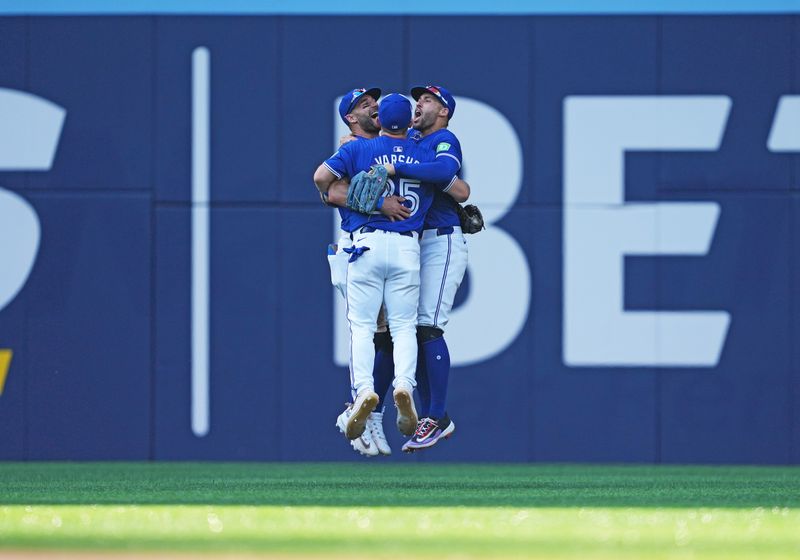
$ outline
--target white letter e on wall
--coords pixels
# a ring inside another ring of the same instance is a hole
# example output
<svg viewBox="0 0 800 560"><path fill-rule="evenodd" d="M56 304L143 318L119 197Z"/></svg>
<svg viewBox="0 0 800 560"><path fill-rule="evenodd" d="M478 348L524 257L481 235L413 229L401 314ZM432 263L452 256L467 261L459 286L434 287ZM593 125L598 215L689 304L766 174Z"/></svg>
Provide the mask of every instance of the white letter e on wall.
<svg viewBox="0 0 800 560"><path fill-rule="evenodd" d="M564 144L563 359L567 366L642 366L713 367L718 363L731 318L726 311L624 311L624 256L629 255L705 255L709 249L720 213L719 204L712 202L659 203L626 203L624 193L624 159L626 150L696 151L718 150L731 105L730 99L725 96L571 96L564 100Z"/></svg>

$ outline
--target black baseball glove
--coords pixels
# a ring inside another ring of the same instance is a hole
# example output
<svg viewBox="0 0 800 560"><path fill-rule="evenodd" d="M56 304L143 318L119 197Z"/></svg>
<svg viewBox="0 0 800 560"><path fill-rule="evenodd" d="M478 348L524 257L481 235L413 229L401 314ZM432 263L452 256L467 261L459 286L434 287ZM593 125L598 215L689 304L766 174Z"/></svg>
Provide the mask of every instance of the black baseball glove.
<svg viewBox="0 0 800 560"><path fill-rule="evenodd" d="M485 229L484 219L480 211L477 206L471 204L464 206L460 204L456 204L457 210L460 220L462 232L466 234L473 234Z"/></svg>

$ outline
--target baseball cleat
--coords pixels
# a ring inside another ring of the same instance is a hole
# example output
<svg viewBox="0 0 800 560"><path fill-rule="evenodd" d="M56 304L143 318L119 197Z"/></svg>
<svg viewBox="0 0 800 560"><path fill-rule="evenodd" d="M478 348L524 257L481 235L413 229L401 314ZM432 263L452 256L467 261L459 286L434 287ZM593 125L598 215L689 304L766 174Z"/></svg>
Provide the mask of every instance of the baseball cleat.
<svg viewBox="0 0 800 560"><path fill-rule="evenodd" d="M362 455L369 457L380 455L380 450L372 439L370 430L366 430L362 435L349 441L353 449ZM346 403L346 408L337 418L336 425L342 434L346 434L346 429L347 423L353 413L352 403Z"/></svg>
<svg viewBox="0 0 800 560"><path fill-rule="evenodd" d="M399 430L403 435L410 436L414 434L418 419L412 395L410 390L403 387L394 390L393 395L396 407L398 412L397 417L397 426Z"/></svg>
<svg viewBox="0 0 800 560"><path fill-rule="evenodd" d="M440 419L428 417L421 419L417 425L416 431L411 439L403 445L402 452L412 452L421 449L429 448L442 439L448 439L453 433L455 428L454 424L446 414Z"/></svg>
<svg viewBox="0 0 800 560"><path fill-rule="evenodd" d="M380 400L378 396L373 390L364 390L358 394L352 406L352 412L346 422L344 433L348 440L353 440L358 438L364 433L366 426L366 421L370 414L375 408Z"/></svg>
<svg viewBox="0 0 800 560"><path fill-rule="evenodd" d="M368 432L372 441L380 454L387 455L391 455L391 449L385 436L382 424L383 418L383 412L372 412L367 419L367 429L365 432L365 436Z"/></svg>

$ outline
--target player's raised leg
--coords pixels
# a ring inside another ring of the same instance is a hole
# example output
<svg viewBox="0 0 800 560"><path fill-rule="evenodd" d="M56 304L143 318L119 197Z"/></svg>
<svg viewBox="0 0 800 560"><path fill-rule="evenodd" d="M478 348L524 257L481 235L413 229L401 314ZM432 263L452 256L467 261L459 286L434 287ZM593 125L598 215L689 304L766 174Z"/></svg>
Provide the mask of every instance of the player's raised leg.
<svg viewBox="0 0 800 560"><path fill-rule="evenodd" d="M359 239L357 250L352 252L348 265L347 288L347 316L351 332L351 385L356 396L353 405L353 413L348 420L345 434L348 439L354 439L362 435L365 429L367 419L378 403L378 396L374 391L373 369L375 354L373 339L376 327L376 322L383 297L383 283L381 266L385 260L385 241L380 235L364 234Z"/></svg>
<svg viewBox="0 0 800 560"><path fill-rule="evenodd" d="M449 377L450 361L449 350L439 328L419 326L418 333L421 360L426 373L430 397L428 407L416 427L415 432L410 440L403 445L402 451L409 452L434 446L440 439L448 439L455 430L455 425L450 419L446 412L446 400Z"/></svg>
<svg viewBox="0 0 800 560"><path fill-rule="evenodd" d="M417 357L416 326L417 304L419 297L419 246L416 235L400 235L395 233L385 236L393 242L389 262L391 263L384 291L384 300L394 348L395 377L393 394L398 411L398 429L405 435L411 435L416 425L417 417L413 399L413 391L416 384L415 376Z"/></svg>
<svg viewBox="0 0 800 560"><path fill-rule="evenodd" d="M371 458L380 454L389 455L391 451L382 429L382 425L378 420L377 412L372 412L366 421L367 427L359 437L349 440L351 447L360 454ZM329 246L328 258L331 270L332 284L346 301L346 284L349 254L345 250L352 246L351 235L347 232L343 232L336 245ZM389 372L374 373L376 391L381 398L387 391L393 376L393 366L390 355L388 361L391 367ZM378 331L382 328L384 332L378 332L375 336L375 345L376 349L375 368L387 361L378 354L381 347L376 341L388 338L391 343L387 330L387 324L381 311L378 321ZM347 402L343 411L337 418L335 425L342 434L346 434L348 423L354 411L352 402ZM356 395L351 385L352 400L356 400Z"/></svg>
<svg viewBox="0 0 800 560"><path fill-rule="evenodd" d="M420 363L424 368L430 396L429 404L418 424L412 438L403 447L403 451L411 451L429 447L452 434L455 427L446 412L447 391L449 382L450 360L449 350L443 335L455 300L455 295L466 271L468 256L467 246L459 227L426 230L421 241L421 286L417 334L419 343Z"/></svg>

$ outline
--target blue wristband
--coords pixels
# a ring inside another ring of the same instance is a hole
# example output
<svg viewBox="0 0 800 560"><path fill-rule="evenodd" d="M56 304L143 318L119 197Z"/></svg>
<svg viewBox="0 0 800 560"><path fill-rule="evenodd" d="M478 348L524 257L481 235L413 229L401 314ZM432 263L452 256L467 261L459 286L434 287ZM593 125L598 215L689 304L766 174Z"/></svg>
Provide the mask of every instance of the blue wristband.
<svg viewBox="0 0 800 560"><path fill-rule="evenodd" d="M380 197L378 201L376 207L376 209L380 210L382 207L385 199L384 197Z"/></svg>

